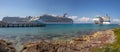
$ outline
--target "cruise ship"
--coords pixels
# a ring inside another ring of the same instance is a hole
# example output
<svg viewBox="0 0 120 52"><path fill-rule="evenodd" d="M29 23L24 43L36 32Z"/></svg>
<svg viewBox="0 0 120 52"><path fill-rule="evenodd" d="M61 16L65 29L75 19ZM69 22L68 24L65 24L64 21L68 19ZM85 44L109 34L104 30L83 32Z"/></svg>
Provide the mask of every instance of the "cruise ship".
<svg viewBox="0 0 120 52"><path fill-rule="evenodd" d="M7 17L3 17L2 22L11 23L29 23L31 18L34 18L32 16L28 16L21 18L23 17L15 17L5 16Z"/></svg>
<svg viewBox="0 0 120 52"><path fill-rule="evenodd" d="M45 27L45 24L44 24L40 22L35 22L29 21L33 18L35 17L30 17L32 16L22 18L20 17L12 17L6 16L8 17L4 17L2 20L1 22L0 20L0 27Z"/></svg>
<svg viewBox="0 0 120 52"><path fill-rule="evenodd" d="M95 24L103 24L103 20L102 17L98 16L99 17L95 17L93 20Z"/></svg>
<svg viewBox="0 0 120 52"><path fill-rule="evenodd" d="M41 16L34 18L31 19L31 21L36 22L40 22L46 24L72 24L73 22L73 20L69 18L66 17L67 14L66 13L62 16L59 16L47 14L45 14Z"/></svg>
<svg viewBox="0 0 120 52"><path fill-rule="evenodd" d="M103 24L110 24L110 17L106 14L107 15L103 17L103 21L104 19Z"/></svg>
<svg viewBox="0 0 120 52"><path fill-rule="evenodd" d="M94 18L93 20L95 24L110 24L110 18L106 13L106 16L102 17L99 16Z"/></svg>

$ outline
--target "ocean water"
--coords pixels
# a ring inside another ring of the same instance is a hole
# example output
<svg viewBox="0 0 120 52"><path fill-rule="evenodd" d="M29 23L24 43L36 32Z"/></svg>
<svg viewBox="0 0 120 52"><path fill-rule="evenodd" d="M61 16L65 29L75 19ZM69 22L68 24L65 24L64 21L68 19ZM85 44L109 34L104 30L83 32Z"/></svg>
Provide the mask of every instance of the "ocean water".
<svg viewBox="0 0 120 52"><path fill-rule="evenodd" d="M120 27L119 25L115 24L104 25L102 24L48 24L50 25L46 25L46 27L22 27L8 28L0 28L0 38L11 40L19 42L33 41L38 40L45 40L47 39L52 40L63 39L67 39L65 40L70 39L77 36L83 35L87 35L97 31L110 29Z"/></svg>

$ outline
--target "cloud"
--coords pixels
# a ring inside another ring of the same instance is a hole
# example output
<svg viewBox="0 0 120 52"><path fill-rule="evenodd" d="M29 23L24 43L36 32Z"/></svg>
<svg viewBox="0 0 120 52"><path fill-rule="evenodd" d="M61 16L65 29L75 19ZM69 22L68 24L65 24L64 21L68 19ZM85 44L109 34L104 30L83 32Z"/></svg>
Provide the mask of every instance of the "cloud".
<svg viewBox="0 0 120 52"><path fill-rule="evenodd" d="M90 18L86 17L81 17L83 18L79 18L78 21L82 22L86 22L90 21Z"/></svg>
<svg viewBox="0 0 120 52"><path fill-rule="evenodd" d="M115 19L110 20L114 23L120 23L120 19L117 18Z"/></svg>
<svg viewBox="0 0 120 52"><path fill-rule="evenodd" d="M83 17L79 18L78 16L71 16L67 18L71 18L75 23L88 23L92 21L92 18L87 17Z"/></svg>
<svg viewBox="0 0 120 52"><path fill-rule="evenodd" d="M75 20L79 17L77 16L71 16L67 18L72 18L70 19Z"/></svg>

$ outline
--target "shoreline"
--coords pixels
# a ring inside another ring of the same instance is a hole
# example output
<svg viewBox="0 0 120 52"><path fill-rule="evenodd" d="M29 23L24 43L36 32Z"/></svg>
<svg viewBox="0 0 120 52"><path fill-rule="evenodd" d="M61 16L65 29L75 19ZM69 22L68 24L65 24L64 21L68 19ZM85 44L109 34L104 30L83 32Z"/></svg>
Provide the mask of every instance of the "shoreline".
<svg viewBox="0 0 120 52"><path fill-rule="evenodd" d="M41 52L45 51L50 52L63 52L61 51L66 52L91 52L92 49L95 48L101 47L107 44L113 43L115 38L114 34L112 30L106 30L104 31L99 31L94 33L90 35L84 35L77 37L74 38L70 40L47 40L32 42L25 43L20 47L18 47L16 48L17 51L17 52L21 51L19 52ZM19 50L18 51L17 49L21 49Z"/></svg>

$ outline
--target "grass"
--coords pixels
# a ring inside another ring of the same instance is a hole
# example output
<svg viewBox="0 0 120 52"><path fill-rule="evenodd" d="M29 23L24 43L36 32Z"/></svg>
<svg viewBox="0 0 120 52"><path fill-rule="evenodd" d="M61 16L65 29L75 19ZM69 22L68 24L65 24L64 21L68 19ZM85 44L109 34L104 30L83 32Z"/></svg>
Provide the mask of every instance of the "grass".
<svg viewBox="0 0 120 52"><path fill-rule="evenodd" d="M100 48L94 48L93 47L92 52L120 52L120 28L117 28L113 29L113 31L115 36L115 40L114 43L106 45Z"/></svg>

